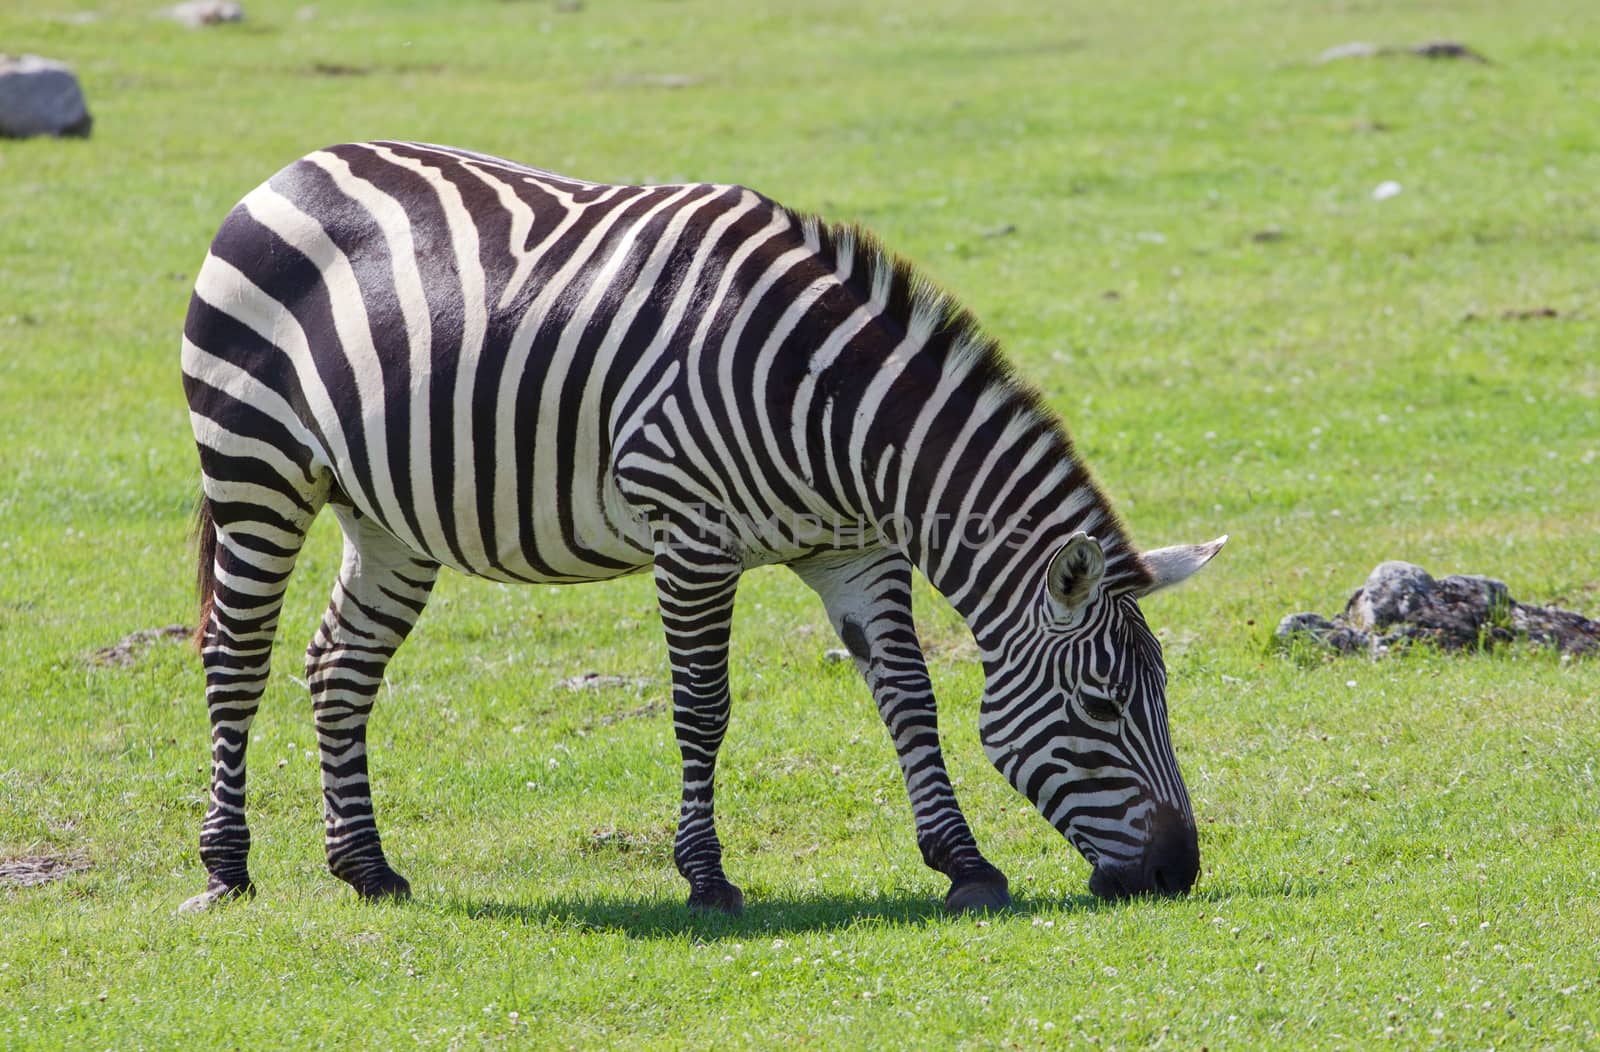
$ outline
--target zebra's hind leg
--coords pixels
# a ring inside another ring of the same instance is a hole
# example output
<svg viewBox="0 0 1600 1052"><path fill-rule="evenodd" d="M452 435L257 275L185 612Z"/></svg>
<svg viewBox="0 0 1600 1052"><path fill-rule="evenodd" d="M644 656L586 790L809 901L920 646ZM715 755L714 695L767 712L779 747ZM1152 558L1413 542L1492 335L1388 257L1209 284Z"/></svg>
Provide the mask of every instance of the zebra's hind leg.
<svg viewBox="0 0 1600 1052"><path fill-rule="evenodd" d="M311 692L320 751L328 866L333 874L353 886L363 898L410 897L410 884L390 867L381 848L371 797L366 744L367 724L387 664L421 614L437 576L439 564L415 554L392 535L354 509L335 509L345 536L343 562L330 605L306 655L306 676Z"/></svg>
<svg viewBox="0 0 1600 1052"><path fill-rule="evenodd" d="M246 818L246 756L249 733L269 674L271 651L286 586L315 510L298 496L283 495L274 507L202 499L200 527L202 611L196 638L204 668L212 750L210 801L201 829L200 855L207 872L206 890L182 904L181 912L201 910L221 901L255 894L247 863L251 840Z"/></svg>
<svg viewBox="0 0 1600 1052"><path fill-rule="evenodd" d="M731 704L727 660L735 593L741 568L737 560L720 551L684 543L658 547L654 575L672 672L674 726L683 764L682 802L674 853L677 868L690 885L689 907L737 914L743 907L743 894L725 875L714 820L714 778L716 758L728 724Z"/></svg>
<svg viewBox="0 0 1600 1052"><path fill-rule="evenodd" d="M945 904L952 912L999 909L1011 902L1006 877L981 854L958 803L943 761L937 726L935 700L912 617L911 564L900 552L879 551L828 553L792 565L793 570L821 596L831 622L868 685L895 746L912 805L919 847L927 865L952 880Z"/></svg>

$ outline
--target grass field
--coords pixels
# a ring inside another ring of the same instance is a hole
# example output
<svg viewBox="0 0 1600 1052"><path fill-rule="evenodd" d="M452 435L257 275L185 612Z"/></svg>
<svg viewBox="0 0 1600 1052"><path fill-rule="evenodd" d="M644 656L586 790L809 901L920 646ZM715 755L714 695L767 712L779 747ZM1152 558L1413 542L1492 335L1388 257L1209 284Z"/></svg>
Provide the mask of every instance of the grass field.
<svg viewBox="0 0 1600 1052"><path fill-rule="evenodd" d="M1528 652L1323 662L1275 652L1271 628L1288 611L1333 611L1382 558L1502 577L1516 597L1600 616L1600 64L1600 15L1570 0L1375 3L1193 0L1163 6L1010 0L748 5L697 0L335 3L251 0L245 24L193 32L152 16L153 4L103 0L86 23L71 0L0 6L0 49L61 57L83 77L96 122L92 140L0 142L0 863L47 855L85 868L39 887L0 884L0 1048L784 1047L1577 1048L1600 1044L1599 664ZM252 738L255 901L195 917L172 914L204 882L196 851L208 749L198 661L176 641L151 642L123 666L90 659L130 632L194 618L187 527L198 478L176 359L188 289L214 227L237 198L287 161L328 142L376 136L450 142L605 181L742 181L792 205L864 222L965 300L1050 398L1144 546L1234 536L1198 581L1145 604L1168 649L1176 746L1200 817L1204 875L1191 898L1105 906L1086 896L1087 866L985 762L974 726L981 681L963 625L927 588L919 597L952 771L981 844L1012 880L1016 907L983 920L942 915L945 881L921 865L892 750L853 671L821 660L832 641L818 602L785 570L753 572L742 589L733 656L735 707L718 800L729 871L750 902L737 920L690 915L670 856L678 777L650 582L519 590L449 576L391 673L374 721L374 781L389 857L419 893L408 906L365 906L325 871L310 708L296 676L338 561L336 526L320 521L289 597L276 675ZM1317 65L1322 49L1354 39L1406 45L1437 35L1465 40L1491 64L1394 57ZM559 681L591 670L632 678L627 688L572 692Z"/></svg>

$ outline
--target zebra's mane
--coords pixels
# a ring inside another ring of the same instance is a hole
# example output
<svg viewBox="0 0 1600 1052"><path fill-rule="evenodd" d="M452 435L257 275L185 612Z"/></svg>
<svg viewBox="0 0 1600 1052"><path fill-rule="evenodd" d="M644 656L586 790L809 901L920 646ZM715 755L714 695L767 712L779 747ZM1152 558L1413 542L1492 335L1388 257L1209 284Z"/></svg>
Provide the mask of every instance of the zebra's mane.
<svg viewBox="0 0 1600 1052"><path fill-rule="evenodd" d="M814 215L788 210L820 260L845 276L845 282L867 301L879 306L883 317L896 321L907 333L926 334L925 348L940 357L937 363L942 372L962 371L978 378L984 390L1001 405L1005 419L1051 433L1060 445L1062 455L1078 467L1105 518L1095 532L1108 557L1108 580L1113 577L1116 590L1136 590L1154 580L1121 519L1079 454L1065 425L1037 387L1020 375L997 340L984 331L977 318L951 294L907 259L887 249L871 231L857 223L835 224Z"/></svg>

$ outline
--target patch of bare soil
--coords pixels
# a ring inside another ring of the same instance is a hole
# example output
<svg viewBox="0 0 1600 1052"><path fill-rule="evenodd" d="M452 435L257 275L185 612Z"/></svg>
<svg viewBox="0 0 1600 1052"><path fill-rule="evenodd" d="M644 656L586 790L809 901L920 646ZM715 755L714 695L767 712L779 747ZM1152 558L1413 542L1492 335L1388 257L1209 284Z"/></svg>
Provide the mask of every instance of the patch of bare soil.
<svg viewBox="0 0 1600 1052"><path fill-rule="evenodd" d="M16 858L0 861L0 888L40 886L90 868L90 864L86 859L76 856L35 855Z"/></svg>
<svg viewBox="0 0 1600 1052"><path fill-rule="evenodd" d="M139 630L124 637L115 644L94 651L89 658L90 662L97 665L126 667L135 664L139 654L160 640L186 640L192 635L192 629L183 625L174 624L162 627Z"/></svg>

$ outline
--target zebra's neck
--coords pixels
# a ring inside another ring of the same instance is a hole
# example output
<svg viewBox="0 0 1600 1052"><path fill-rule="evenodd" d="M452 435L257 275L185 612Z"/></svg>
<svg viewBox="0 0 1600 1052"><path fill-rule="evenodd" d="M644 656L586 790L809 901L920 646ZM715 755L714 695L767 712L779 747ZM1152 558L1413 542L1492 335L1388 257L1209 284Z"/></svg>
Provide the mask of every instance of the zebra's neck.
<svg viewBox="0 0 1600 1052"><path fill-rule="evenodd" d="M1097 537L1107 557L1106 589L1137 588L1146 573L1123 528L1057 420L1026 390L1017 388L1009 374L957 379L964 370L984 374L995 362L954 367L912 404L916 415L901 422L876 513L891 540L902 544L916 565L964 617L984 644L991 630L1015 622L1014 614L1041 596L1046 564L1075 531Z"/></svg>
<svg viewBox="0 0 1600 1052"><path fill-rule="evenodd" d="M1097 537L1105 552L1107 589L1138 587L1147 573L1113 510L1076 453L1062 424L1034 390L1019 380L994 343L950 297L856 230L810 226L807 238L820 240L821 254L874 314L875 323L851 342L853 384L836 386L831 401L832 471L862 517L878 525L888 543L899 545L966 619L980 640L1040 594L1046 562L1075 530ZM822 351L821 369L838 366L837 352Z"/></svg>

